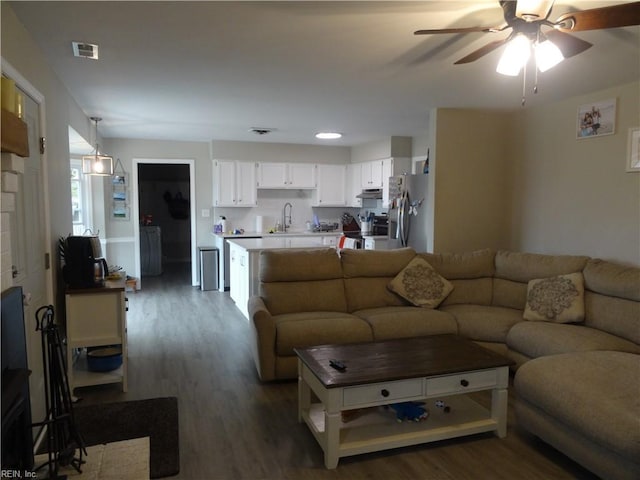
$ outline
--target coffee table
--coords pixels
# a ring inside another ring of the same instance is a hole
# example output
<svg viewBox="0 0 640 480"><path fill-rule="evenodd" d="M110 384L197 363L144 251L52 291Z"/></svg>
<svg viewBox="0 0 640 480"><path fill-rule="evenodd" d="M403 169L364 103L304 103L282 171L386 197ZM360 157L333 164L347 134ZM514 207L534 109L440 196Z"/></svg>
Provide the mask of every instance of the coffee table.
<svg viewBox="0 0 640 480"><path fill-rule="evenodd" d="M437 335L433 336L345 345L330 345L295 349L298 359L298 421L305 421L324 452L326 469L336 468L339 458L354 455L492 431L500 438L506 437L509 370L511 360L456 335ZM387 410L381 406L408 401L424 402L431 415L422 422L406 421L398 424L392 409ZM464 394L485 390L492 390L491 410L488 410ZM366 408L366 413L351 421L343 421L342 411ZM346 364L346 370L339 371L329 365L332 358ZM444 402L448 409L436 407L436 400Z"/></svg>

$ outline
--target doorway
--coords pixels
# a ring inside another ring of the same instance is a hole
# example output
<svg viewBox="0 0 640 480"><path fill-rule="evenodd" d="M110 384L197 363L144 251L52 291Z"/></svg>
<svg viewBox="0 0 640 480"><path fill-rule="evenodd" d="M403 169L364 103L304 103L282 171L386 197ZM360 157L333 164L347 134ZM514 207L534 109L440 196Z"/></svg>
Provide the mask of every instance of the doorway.
<svg viewBox="0 0 640 480"><path fill-rule="evenodd" d="M134 225L136 271L141 275L139 283L141 289L145 278L158 276L167 271L175 271L186 264L191 271L191 285L198 286L197 267L195 219L195 193L194 160L162 159L133 159L132 172L132 184L136 186L133 190L132 200L133 218L139 219Z"/></svg>

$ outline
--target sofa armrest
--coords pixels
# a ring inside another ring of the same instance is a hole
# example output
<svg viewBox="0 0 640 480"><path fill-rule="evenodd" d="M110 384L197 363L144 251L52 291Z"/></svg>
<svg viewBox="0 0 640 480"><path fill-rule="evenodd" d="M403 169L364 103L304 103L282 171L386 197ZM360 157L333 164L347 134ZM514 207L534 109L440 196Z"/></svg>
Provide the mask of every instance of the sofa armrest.
<svg viewBox="0 0 640 480"><path fill-rule="evenodd" d="M266 307L262 298L258 296L251 296L248 301L248 310L252 337L251 342L252 353L259 376L262 381L268 381L276 378L275 371L275 341L276 333L275 322L272 315Z"/></svg>

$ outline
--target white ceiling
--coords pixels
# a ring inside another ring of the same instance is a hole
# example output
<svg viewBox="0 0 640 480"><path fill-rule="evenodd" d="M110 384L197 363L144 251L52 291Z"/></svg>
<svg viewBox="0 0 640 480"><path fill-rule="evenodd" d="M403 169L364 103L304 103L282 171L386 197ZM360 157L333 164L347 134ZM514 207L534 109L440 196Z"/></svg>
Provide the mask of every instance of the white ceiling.
<svg viewBox="0 0 640 480"><path fill-rule="evenodd" d="M312 135L321 130L341 131L345 136L331 145L355 145L392 136L425 136L430 108L453 107L519 110L523 80L496 74L495 69L502 48L473 63L454 66L455 61L488 42L506 37L509 33L413 36L415 29L500 25L504 22L498 0L467 1L249 2L176 1L142 2L101 1L97 2L11 2L12 8L43 51L45 57L87 116L102 116L99 128L102 137L204 141L227 140L320 144ZM527 107L640 79L640 26L575 33L595 46L539 76L539 94L527 89ZM625 1L556 1L550 20L568 11L628 2ZM99 61L72 57L72 40L99 44ZM248 131L252 127L276 128L270 135L258 136Z"/></svg>

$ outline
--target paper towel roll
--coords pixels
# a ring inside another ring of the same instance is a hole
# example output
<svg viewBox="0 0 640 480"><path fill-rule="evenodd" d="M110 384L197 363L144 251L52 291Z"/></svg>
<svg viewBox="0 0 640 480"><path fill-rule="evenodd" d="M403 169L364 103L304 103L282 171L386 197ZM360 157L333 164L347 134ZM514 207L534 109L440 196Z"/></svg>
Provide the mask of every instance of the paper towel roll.
<svg viewBox="0 0 640 480"><path fill-rule="evenodd" d="M257 216L256 217L256 232L261 233L263 233L263 228L264 220L263 216L259 215Z"/></svg>

